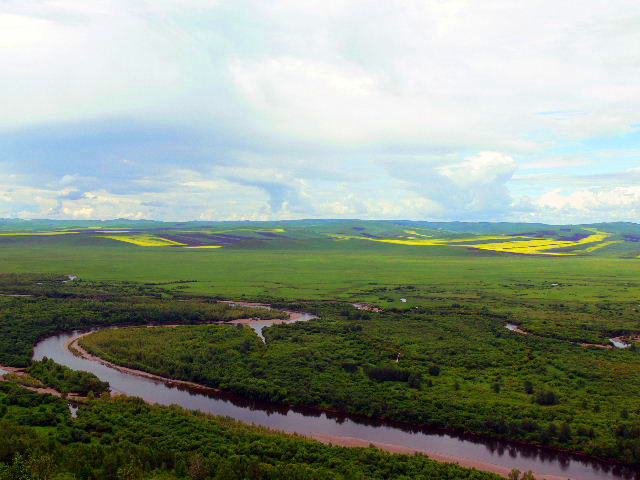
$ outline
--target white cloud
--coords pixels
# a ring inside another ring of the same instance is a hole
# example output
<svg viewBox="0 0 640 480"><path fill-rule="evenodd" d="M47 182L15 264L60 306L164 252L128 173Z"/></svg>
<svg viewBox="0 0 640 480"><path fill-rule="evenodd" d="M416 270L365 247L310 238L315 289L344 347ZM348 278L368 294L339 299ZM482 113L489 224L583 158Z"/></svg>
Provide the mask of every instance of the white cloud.
<svg viewBox="0 0 640 480"><path fill-rule="evenodd" d="M73 184L74 183L78 180L79 176L76 174L66 174L60 179L59 183L64 186L65 185Z"/></svg>
<svg viewBox="0 0 640 480"><path fill-rule="evenodd" d="M542 195L538 201L539 205L544 208L550 208L562 210L601 211L614 211L627 210L628 213L632 213L629 209L637 212L640 207L640 186L634 187L620 187L604 190L579 190L568 193L564 193L558 190L553 190Z"/></svg>
<svg viewBox="0 0 640 480"><path fill-rule="evenodd" d="M3 151L3 174L0 211L3 215L192 218L288 218L315 216L490 219L569 212L636 212L633 187L638 171L625 172L639 155L632 145L590 147L589 139L607 137L613 143L640 125L640 4L635 0L569 2L537 1L408 0L387 5L373 0L282 1L236 0L83 0L7 0L0 5L0 89L5 93L0 118L0 146ZM582 147L587 153L556 153ZM553 171L532 177L535 168Z"/></svg>
<svg viewBox="0 0 640 480"><path fill-rule="evenodd" d="M64 119L83 119L108 115L178 115L182 121L199 111L205 114L196 121L212 122L235 114L227 107L234 104L241 111L245 108L270 124L258 125L271 134L325 141L443 142L487 148L535 148L530 139L530 128L545 128L567 137L625 132L640 119L637 91L638 68L627 61L638 56L639 34L628 22L640 9L637 2L625 0L606 5L596 2L582 3L580 8L547 0L526 5L497 0L490 5L464 1L407 1L393 8L381 8L377 2L359 0L323 2L193 1L132 2L87 0L80 5L73 2L45 1L36 3L11 1L0 9L5 45L0 57L7 68L0 82L10 101L2 124L9 126ZM541 110L570 110L578 113L562 119L535 115Z"/></svg>
<svg viewBox="0 0 640 480"><path fill-rule="evenodd" d="M565 169L571 167L581 167L594 164L594 160L585 158L573 158L564 156L560 157L556 156L552 156L542 159L533 160L522 163L521 168L524 168L528 170L533 169L550 169L554 170L559 169Z"/></svg>
<svg viewBox="0 0 640 480"><path fill-rule="evenodd" d="M65 207L62 210L62 212L66 217L90 219L95 217L95 210L90 207L73 208Z"/></svg>
<svg viewBox="0 0 640 480"><path fill-rule="evenodd" d="M437 169L441 174L450 179L457 185L463 187L475 184L482 184L505 183L515 172L517 167L512 157L499 152L484 151L475 156L467 157L464 162L456 164L442 166Z"/></svg>

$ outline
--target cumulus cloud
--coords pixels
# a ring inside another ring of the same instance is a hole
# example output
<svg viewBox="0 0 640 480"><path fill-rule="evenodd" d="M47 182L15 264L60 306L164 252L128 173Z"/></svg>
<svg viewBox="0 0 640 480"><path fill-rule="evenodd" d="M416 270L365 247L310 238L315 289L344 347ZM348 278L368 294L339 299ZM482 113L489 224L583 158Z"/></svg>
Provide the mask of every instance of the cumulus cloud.
<svg viewBox="0 0 640 480"><path fill-rule="evenodd" d="M537 203L542 207L563 210L594 211L605 212L622 208L627 209L628 215L632 216L634 212L637 212L640 205L640 186L633 187L619 187L607 190L579 190L568 193L564 193L557 190L553 190L542 195Z"/></svg>
<svg viewBox="0 0 640 480"><path fill-rule="evenodd" d="M610 218L638 215L628 191L637 180L640 113L640 5L634 0L582 2L580 6L543 0L534 3L413 0L384 5L372 0L283 1L233 0L87 0L82 3L56 0L4 1L0 6L3 113L0 117L0 216L255 219L343 216L347 217L486 220L535 218L550 221L565 211Z"/></svg>
<svg viewBox="0 0 640 480"><path fill-rule="evenodd" d="M510 156L497 152L481 152L477 155L466 158L464 162L457 164L446 165L438 168L438 171L457 185L464 187L472 185L483 185L504 184L513 175L516 170L516 164Z"/></svg>
<svg viewBox="0 0 640 480"><path fill-rule="evenodd" d="M506 185L517 169L517 165L511 156L496 151L482 151L477 154L459 158L455 156L416 158L406 162L390 161L386 163L389 174L402 182L407 190L414 193L410 202L414 206L406 210L411 213L411 218L422 218L476 220L489 216L494 219L502 219L509 211L513 200Z"/></svg>

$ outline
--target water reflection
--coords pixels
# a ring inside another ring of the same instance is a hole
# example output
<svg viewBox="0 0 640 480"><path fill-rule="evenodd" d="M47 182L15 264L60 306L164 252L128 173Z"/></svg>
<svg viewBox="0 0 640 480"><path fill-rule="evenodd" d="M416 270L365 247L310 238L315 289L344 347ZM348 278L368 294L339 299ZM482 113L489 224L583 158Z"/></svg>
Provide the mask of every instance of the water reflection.
<svg viewBox="0 0 640 480"><path fill-rule="evenodd" d="M91 371L101 379L110 383L114 391L140 397L150 402L166 405L176 404L188 409L196 409L208 413L229 416L241 421L306 435L318 434L357 438L369 441L398 445L420 450L496 464L525 471L530 470L548 475L556 475L584 480L615 479L640 479L636 470L629 467L618 466L574 455L534 447L524 446L505 441L443 431L438 429L370 419L336 413L322 412L316 409L297 407L293 408L245 399L231 394L191 388L180 384L166 384L160 381L126 373L99 363L74 356L65 347L65 343L73 337L74 333L63 333L45 339L37 344L34 350L34 360L46 356L70 368Z"/></svg>

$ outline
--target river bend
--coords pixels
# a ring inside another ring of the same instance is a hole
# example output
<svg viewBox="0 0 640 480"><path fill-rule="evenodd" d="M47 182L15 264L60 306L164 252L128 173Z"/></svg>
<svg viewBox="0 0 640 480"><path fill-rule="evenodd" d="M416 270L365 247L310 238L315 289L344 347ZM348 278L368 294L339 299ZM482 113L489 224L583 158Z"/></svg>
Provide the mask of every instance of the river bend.
<svg viewBox="0 0 640 480"><path fill-rule="evenodd" d="M46 356L61 364L77 370L84 370L96 374L101 380L109 382L114 392L140 397L149 402L165 405L176 404L187 409L198 410L217 415L229 416L241 421L304 435L328 438L335 437L348 437L409 448L427 453L436 454L526 471L530 470L548 478L590 480L639 479L638 471L630 468L590 459L575 455L474 436L445 433L441 431L410 427L389 422L374 421L301 408L292 408L248 400L229 394L218 394L198 392L184 387L170 386L161 381L123 372L98 362L74 356L65 346L82 331L59 333L44 339L35 346L33 358L39 360Z"/></svg>

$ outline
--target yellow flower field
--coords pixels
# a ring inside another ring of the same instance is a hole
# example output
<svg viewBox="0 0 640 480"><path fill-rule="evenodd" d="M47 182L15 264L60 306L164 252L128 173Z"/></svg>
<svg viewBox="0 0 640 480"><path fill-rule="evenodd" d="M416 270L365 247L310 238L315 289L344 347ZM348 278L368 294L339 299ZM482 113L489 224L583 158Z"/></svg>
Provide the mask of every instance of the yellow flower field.
<svg viewBox="0 0 640 480"><path fill-rule="evenodd" d="M150 233L132 231L125 228L81 227L83 228L67 228L49 231L7 231L0 233L0 236L14 237L27 236L75 235L81 235L90 234L95 238L105 238L117 241L145 247L163 247L168 246L190 248L206 248L211 249L222 248L224 245L203 245L188 243L164 238L163 234ZM200 235L205 234L209 234L213 235L217 234L241 232L272 233L283 233L287 231L283 228L238 228L234 229L217 230L213 229L189 229L181 230L172 229L166 234L169 236L174 233L179 234L187 234L192 233ZM215 241L215 239L209 239L209 241Z"/></svg>
<svg viewBox="0 0 640 480"><path fill-rule="evenodd" d="M88 227L84 228L68 228L51 231L40 231L34 232L14 231L4 232L0 233L0 236L46 236L57 235L80 234L94 231L98 231L101 233L127 233L129 230L123 229L102 230L102 227Z"/></svg>
<svg viewBox="0 0 640 480"><path fill-rule="evenodd" d="M615 240L613 241L603 242L590 247L588 247L582 250L579 251L582 252L587 252L589 253L597 250L604 247L614 244L623 243L623 241L621 240Z"/></svg>
<svg viewBox="0 0 640 480"><path fill-rule="evenodd" d="M566 255L575 255L581 253L588 253L615 243L619 243L621 241L602 241L613 235L593 228L582 228L593 233L589 236L575 241L540 238L529 236L512 236L506 235L480 236L468 238L448 239L440 239L411 230L405 230L405 234L416 235L405 239L399 238L388 239L336 234L329 235L337 240L348 240L355 239L403 245L424 246L454 246L472 248L491 251L522 254L549 255L561 256ZM582 250L574 252L551 252L547 250L553 250L572 247L597 242L602 242ZM488 241L495 240L489 243L474 243ZM414 236L424 237L418 239Z"/></svg>
<svg viewBox="0 0 640 480"><path fill-rule="evenodd" d="M101 238L107 238L133 244L140 246L184 246L185 244L148 234L137 234L133 235L100 235Z"/></svg>
<svg viewBox="0 0 640 480"><path fill-rule="evenodd" d="M62 235L76 233L71 231L52 231L48 232L20 232L0 233L0 236L41 236Z"/></svg>

